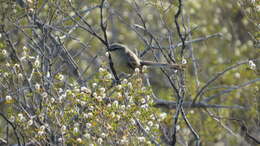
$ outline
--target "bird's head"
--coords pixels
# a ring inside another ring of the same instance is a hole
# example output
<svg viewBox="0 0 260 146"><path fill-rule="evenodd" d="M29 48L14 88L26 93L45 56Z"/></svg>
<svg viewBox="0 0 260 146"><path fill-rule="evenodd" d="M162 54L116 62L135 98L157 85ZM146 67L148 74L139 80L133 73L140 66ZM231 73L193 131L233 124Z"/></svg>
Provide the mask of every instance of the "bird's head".
<svg viewBox="0 0 260 146"><path fill-rule="evenodd" d="M123 50L127 47L122 44L118 43L114 43L110 45L109 50L110 51L112 52L113 51Z"/></svg>

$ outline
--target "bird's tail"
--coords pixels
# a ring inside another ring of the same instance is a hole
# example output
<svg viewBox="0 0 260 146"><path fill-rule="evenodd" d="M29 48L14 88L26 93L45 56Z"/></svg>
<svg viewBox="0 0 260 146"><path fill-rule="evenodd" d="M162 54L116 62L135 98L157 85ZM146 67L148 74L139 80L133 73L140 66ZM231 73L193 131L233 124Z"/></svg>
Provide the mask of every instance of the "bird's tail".
<svg viewBox="0 0 260 146"><path fill-rule="evenodd" d="M183 64L172 64L162 63L158 63L150 61L142 61L140 62L142 66L144 65L152 67L163 67L170 68L178 70L182 70L187 66Z"/></svg>

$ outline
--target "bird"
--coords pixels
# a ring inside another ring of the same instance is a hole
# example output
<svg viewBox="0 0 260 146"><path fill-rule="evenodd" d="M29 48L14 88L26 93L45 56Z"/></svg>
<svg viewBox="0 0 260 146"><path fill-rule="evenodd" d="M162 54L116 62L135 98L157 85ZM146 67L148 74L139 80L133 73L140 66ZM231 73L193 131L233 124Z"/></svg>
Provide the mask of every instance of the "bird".
<svg viewBox="0 0 260 146"><path fill-rule="evenodd" d="M177 64L159 63L151 61L145 61L140 59L134 52L130 50L127 46L120 43L112 43L108 49L112 57L112 59L115 69L125 73L130 73L130 74L134 72L136 68L139 68L142 72L142 68L143 66L154 67L164 67L173 69L177 70L181 70L184 68L184 64Z"/></svg>

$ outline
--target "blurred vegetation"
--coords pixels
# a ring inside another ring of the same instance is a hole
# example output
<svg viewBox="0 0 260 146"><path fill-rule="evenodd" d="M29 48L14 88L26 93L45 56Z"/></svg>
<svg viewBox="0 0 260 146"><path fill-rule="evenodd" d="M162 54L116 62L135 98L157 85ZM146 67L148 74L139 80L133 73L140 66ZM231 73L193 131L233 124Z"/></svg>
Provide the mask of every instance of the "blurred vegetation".
<svg viewBox="0 0 260 146"><path fill-rule="evenodd" d="M15 126L21 142L33 142L37 145L53 144L112 145L152 145L157 142L163 145L167 145L165 130L170 136L172 127L177 126L177 145L195 145L195 138L183 118L179 118L178 125L173 125L176 109L154 107L154 95L160 99L177 102L177 96L167 78L160 68L151 69L147 71L151 86L147 85L142 74L136 73L129 79L122 79L122 85L114 85L113 75L110 71L105 46L99 39L86 31L83 19L92 27L93 31L103 38L103 32L100 26L100 1L46 0L18 0L14 1L2 0L0 7L0 23L1 27L0 46L0 110L9 120ZM184 0L183 5L183 10L179 20L181 32L186 34L186 40L204 39L191 44L187 44L184 56L179 55L182 48L177 46L173 51L176 62L181 64L183 59L187 60L187 68L183 73L185 77L185 101L192 101L201 88L212 78L227 68L240 62L246 62L226 72L204 90L197 101L204 102L208 97L217 96L206 104L223 105L232 107L238 105L245 108L185 108L186 115L193 129L199 134L201 145L258 145L247 134L254 137L260 142L260 80L260 1L248 0L228 0L224 1L210 0ZM163 47L171 47L181 42L176 28L174 15L178 12L178 1L156 0L144 0L140 1L128 0L115 0L111 1L105 1L103 9L109 42L121 42L139 54L151 46L157 46L157 41ZM79 83L78 75L69 66L64 55L59 55L59 50L52 49L58 46L51 43L55 39L71 54L84 80L84 86ZM17 138L10 124L1 115L0 120L0 138L6 140L10 144L17 144ZM161 63L167 61L159 50L154 49L140 58L147 60L155 60L155 55ZM83 18L76 17L75 10L81 14ZM168 73L173 76L179 74L169 70ZM42 26L37 23L37 19L41 20ZM206 39L207 35L217 35ZM253 83L245 84L255 79ZM47 63L49 68L44 68Z"/></svg>

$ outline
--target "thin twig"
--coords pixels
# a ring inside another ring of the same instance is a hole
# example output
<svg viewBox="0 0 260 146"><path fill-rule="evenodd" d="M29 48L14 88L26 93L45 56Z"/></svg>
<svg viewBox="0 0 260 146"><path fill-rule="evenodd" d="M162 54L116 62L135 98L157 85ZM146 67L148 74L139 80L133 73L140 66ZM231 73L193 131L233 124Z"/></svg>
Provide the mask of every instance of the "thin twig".
<svg viewBox="0 0 260 146"><path fill-rule="evenodd" d="M231 70L240 66L248 63L248 60L244 61L242 61L230 66L221 72L217 73L214 77L207 81L207 83L202 87L201 88L195 96L193 100L193 105L199 98L199 97L203 95L204 91L206 88L220 77L226 73L227 72ZM254 59L257 60L259 59Z"/></svg>
<svg viewBox="0 0 260 146"><path fill-rule="evenodd" d="M207 103L209 102L215 98L222 96L224 94L226 94L238 89L245 87L252 84L256 82L259 82L260 80L260 78L255 78L257 79L251 80L249 81L236 86L230 88L222 91L209 97L202 101L206 103Z"/></svg>
<svg viewBox="0 0 260 146"><path fill-rule="evenodd" d="M137 125L141 130L144 134L146 136L150 139L151 142L157 146L161 146L160 145L155 139L154 136L148 133L144 128L138 119L135 119L135 121Z"/></svg>
<svg viewBox="0 0 260 146"><path fill-rule="evenodd" d="M19 146L21 146L20 140L18 134L16 130L16 126L2 113L0 111L0 116L2 116L4 120L5 120L9 123L7 124L10 124L14 131L14 133L15 135Z"/></svg>

